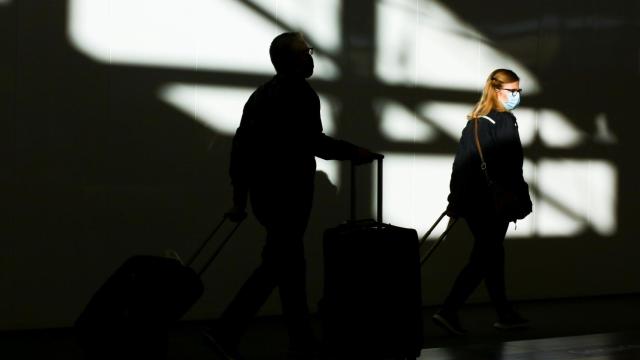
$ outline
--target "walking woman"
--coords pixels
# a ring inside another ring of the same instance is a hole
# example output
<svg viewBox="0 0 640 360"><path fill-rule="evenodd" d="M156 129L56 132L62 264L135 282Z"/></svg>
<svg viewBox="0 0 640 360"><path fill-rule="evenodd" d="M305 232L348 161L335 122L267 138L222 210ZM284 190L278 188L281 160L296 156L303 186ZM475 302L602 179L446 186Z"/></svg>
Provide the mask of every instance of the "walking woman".
<svg viewBox="0 0 640 360"><path fill-rule="evenodd" d="M514 311L507 298L505 283L505 253L503 243L509 222L524 218L531 212L532 207L527 184L522 175L523 155L516 118L511 112L520 102L521 89L518 76L512 70L498 69L490 74L486 81L480 100L468 116L468 121L463 131L453 165L447 214L452 218L464 218L475 240L469 261L458 276L442 307L433 317L434 322L454 334L462 336L466 332L459 322L458 311L477 287L484 280L492 303L497 311L497 320L493 326L504 329L526 326L527 320Z"/></svg>

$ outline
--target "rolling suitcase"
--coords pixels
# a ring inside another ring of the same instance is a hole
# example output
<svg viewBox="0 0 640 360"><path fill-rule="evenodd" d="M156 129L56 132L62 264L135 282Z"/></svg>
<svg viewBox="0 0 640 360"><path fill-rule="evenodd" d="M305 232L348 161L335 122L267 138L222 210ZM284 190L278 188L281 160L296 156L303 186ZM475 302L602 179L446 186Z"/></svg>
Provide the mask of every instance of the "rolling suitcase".
<svg viewBox="0 0 640 360"><path fill-rule="evenodd" d="M182 317L201 296L204 290L201 277L241 224L236 224L198 273L191 267L199 255L225 222L226 216L205 240L185 266L177 256L169 257L138 255L128 258L106 281L96 292L76 321L75 326L78 340L87 358L94 359L136 358L143 359L161 359L166 357L168 333L168 327Z"/></svg>
<svg viewBox="0 0 640 360"><path fill-rule="evenodd" d="M323 240L325 281L323 297L319 305L323 331L323 344L330 358L356 358L379 359L383 358L414 359L419 356L423 340L423 335L419 243L416 231L382 223L382 159L378 159L378 205L377 221L369 220L355 221L355 166L351 167L351 221L325 231Z"/></svg>

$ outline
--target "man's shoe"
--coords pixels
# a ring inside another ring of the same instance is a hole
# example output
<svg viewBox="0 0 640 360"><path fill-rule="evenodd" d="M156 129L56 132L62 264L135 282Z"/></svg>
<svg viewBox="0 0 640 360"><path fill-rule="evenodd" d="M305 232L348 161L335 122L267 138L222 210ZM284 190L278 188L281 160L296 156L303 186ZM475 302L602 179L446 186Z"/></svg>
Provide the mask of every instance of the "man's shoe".
<svg viewBox="0 0 640 360"><path fill-rule="evenodd" d="M498 315L498 320L492 325L496 328L504 330L514 329L527 327L529 325L529 321L521 316L516 312L511 310Z"/></svg>
<svg viewBox="0 0 640 360"><path fill-rule="evenodd" d="M227 360L241 360L243 359L240 355L237 350L237 345L233 343L227 341L220 336L216 336L215 331L211 330L204 330L202 333L205 341L210 348L222 359Z"/></svg>
<svg viewBox="0 0 640 360"><path fill-rule="evenodd" d="M468 332L461 326L457 314L444 311L441 310L432 316L433 321L439 326L443 328L453 335L457 335L459 336L464 335Z"/></svg>

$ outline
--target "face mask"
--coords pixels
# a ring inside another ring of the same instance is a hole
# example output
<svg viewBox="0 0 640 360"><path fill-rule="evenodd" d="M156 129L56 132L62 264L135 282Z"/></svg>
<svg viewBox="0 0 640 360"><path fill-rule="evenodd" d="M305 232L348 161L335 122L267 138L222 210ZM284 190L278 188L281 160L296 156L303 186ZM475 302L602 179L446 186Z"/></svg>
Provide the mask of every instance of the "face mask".
<svg viewBox="0 0 640 360"><path fill-rule="evenodd" d="M517 92L513 94L509 93L507 96L507 101L501 101L503 105L506 110L510 111L516 108L520 102L520 93Z"/></svg>

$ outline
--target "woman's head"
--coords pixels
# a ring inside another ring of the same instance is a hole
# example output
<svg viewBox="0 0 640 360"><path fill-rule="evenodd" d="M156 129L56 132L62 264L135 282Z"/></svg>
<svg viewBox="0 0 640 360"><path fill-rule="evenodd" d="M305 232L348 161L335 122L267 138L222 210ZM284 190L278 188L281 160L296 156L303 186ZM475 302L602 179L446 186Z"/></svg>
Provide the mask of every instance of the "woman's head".
<svg viewBox="0 0 640 360"><path fill-rule="evenodd" d="M487 114L493 110L504 111L511 110L518 105L520 96L519 78L516 73L511 70L505 69L496 69L488 77L484 86L481 98L474 108L471 114L467 115L469 119L474 119Z"/></svg>

